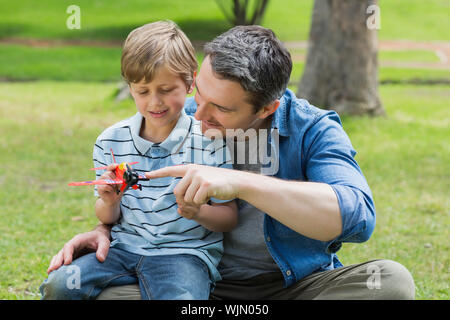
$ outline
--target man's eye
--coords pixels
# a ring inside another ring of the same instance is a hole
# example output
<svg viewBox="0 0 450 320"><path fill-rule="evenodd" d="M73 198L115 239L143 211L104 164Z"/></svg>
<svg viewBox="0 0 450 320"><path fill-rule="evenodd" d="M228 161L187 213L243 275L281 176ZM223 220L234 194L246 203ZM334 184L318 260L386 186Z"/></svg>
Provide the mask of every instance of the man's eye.
<svg viewBox="0 0 450 320"><path fill-rule="evenodd" d="M216 107L222 112L230 112L230 110L219 106Z"/></svg>

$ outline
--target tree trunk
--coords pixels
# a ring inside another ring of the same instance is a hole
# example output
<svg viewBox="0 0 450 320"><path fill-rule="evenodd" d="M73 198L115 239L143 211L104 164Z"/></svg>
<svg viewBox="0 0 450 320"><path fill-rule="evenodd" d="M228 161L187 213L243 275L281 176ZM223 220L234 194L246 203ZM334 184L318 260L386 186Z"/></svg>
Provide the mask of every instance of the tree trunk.
<svg viewBox="0 0 450 320"><path fill-rule="evenodd" d="M233 13L235 18L234 23L234 25L246 25L246 17L247 11L246 13L247 5L243 3L241 4L239 0L234 0L233 3Z"/></svg>
<svg viewBox="0 0 450 320"><path fill-rule="evenodd" d="M260 24L264 16L269 0L232 0L230 3L230 0L216 0L216 2L228 21L235 26L240 25L249 25Z"/></svg>
<svg viewBox="0 0 450 320"><path fill-rule="evenodd" d="M384 111L378 94L377 53L378 46L377 39L377 31L369 28L366 22L370 15L366 13L369 6L377 3L377 0L315 0L310 33L309 46L304 72L298 88L298 96L307 100L314 105L327 109L332 109L341 114L361 115L365 114L374 115L383 115Z"/></svg>

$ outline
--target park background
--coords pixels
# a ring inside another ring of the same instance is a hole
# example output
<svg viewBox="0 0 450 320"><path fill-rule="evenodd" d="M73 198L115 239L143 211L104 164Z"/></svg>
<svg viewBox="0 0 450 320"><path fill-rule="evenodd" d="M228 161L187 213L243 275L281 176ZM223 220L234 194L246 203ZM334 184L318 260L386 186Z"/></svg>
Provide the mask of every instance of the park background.
<svg viewBox="0 0 450 320"><path fill-rule="evenodd" d="M0 283L0 299L39 299L38 287L46 277L46 270L53 255L75 234L90 230L97 222L93 209L94 200L91 188L69 188L67 182L91 178L92 150L97 135L106 127L135 113L132 100L115 101L120 82L120 62L121 44L129 32L136 27L152 21L170 19L176 22L196 45L198 60L202 60L201 44L231 27L215 0L166 1L136 0L7 1L0 0ZM343 125L358 153L356 157L373 191L377 212L377 224L370 241L360 244L344 244L338 255L345 265L379 258L396 260L406 266L415 278L417 299L449 299L449 265L450 117L449 105L450 91L450 2L446 0L380 0L381 26L379 33L379 93L386 113L384 117L342 115ZM313 0L271 0L261 24L272 29L291 51L294 61L290 87L294 92L303 73L313 4ZM65 10L74 3L81 8L81 28L71 30L65 25L69 15Z"/></svg>

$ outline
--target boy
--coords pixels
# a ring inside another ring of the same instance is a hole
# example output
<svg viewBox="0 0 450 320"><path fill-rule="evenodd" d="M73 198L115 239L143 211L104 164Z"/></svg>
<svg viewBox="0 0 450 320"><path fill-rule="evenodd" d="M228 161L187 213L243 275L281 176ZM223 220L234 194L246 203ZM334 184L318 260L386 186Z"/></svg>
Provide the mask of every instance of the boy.
<svg viewBox="0 0 450 320"><path fill-rule="evenodd" d="M105 261L101 263L95 258L95 253L86 255L51 273L40 289L44 299L93 299L107 286L139 283L143 299L208 299L211 289L220 276L216 268L223 252L221 232L232 230L237 222L237 207L234 201L223 201L211 198L210 204L195 207L186 205L181 197L176 198L176 185L180 179L169 177L142 182L142 191L130 189L117 193L117 188L109 185L99 187L94 191L98 198L95 205L96 216L103 224L113 224L111 248ZM98 138L94 147L94 166L104 166L111 162L110 149L114 151L117 162L140 162L133 167L138 171L145 172L168 166L190 163L205 164L231 168L231 161L225 143L222 139L211 140L202 135L199 122L186 115L183 109L186 94L192 92L197 64L192 45L185 35L172 21L163 21L145 25L132 31L125 41L121 61L122 75L130 87L130 91L138 110L137 114L106 129ZM114 170L118 164L113 164L100 177L104 179L114 178Z"/></svg>

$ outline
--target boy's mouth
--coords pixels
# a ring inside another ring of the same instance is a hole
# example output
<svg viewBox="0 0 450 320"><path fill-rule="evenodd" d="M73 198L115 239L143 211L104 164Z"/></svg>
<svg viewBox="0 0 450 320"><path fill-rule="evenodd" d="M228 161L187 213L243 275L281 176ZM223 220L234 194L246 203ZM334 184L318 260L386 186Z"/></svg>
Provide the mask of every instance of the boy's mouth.
<svg viewBox="0 0 450 320"><path fill-rule="evenodd" d="M163 117L163 116L167 114L168 110L167 108L167 110L159 111L148 111L152 117L157 118Z"/></svg>

